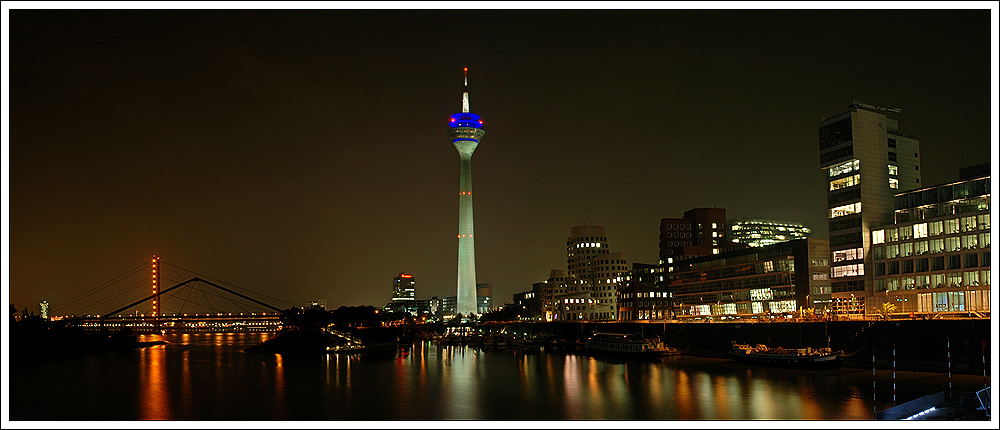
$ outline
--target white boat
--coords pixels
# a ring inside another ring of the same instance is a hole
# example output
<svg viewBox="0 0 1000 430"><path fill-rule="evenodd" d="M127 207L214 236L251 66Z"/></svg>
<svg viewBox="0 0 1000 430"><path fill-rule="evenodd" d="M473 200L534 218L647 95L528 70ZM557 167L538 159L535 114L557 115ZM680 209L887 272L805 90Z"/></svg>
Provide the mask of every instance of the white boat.
<svg viewBox="0 0 1000 430"><path fill-rule="evenodd" d="M645 339L634 334L606 333L596 333L586 341L585 346L587 352L593 353L610 354L628 356L652 356L675 355L681 353L676 348L670 347L659 341L659 338Z"/></svg>

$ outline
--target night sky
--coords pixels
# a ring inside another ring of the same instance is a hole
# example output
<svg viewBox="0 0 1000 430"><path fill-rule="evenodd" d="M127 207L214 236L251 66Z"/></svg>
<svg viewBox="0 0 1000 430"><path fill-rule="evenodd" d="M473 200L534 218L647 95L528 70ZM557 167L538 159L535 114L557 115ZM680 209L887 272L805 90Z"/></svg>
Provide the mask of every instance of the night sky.
<svg viewBox="0 0 1000 430"><path fill-rule="evenodd" d="M400 10L174 11L16 10L9 10L8 139L4 143L6 238L4 281L12 304L37 311L40 300L61 304L148 261L153 253L162 257L166 287L193 277L176 266L299 305L325 298L329 307L384 304L391 298L392 278L402 271L415 276L418 300L456 294L459 156L448 138L448 116L461 110L462 68L468 66L471 111L483 116L487 132L473 158L477 279L494 285L494 302L502 303L566 265L565 242L573 225L605 226L611 251L625 252L630 262L657 263L659 220L696 207L725 207L729 219L762 218L803 223L818 237L828 237L824 172L819 167L818 122L846 111L852 100L901 109L900 130L920 140L922 183L928 186L957 180L959 168L987 162L996 143L995 30L988 10L719 10Z"/></svg>

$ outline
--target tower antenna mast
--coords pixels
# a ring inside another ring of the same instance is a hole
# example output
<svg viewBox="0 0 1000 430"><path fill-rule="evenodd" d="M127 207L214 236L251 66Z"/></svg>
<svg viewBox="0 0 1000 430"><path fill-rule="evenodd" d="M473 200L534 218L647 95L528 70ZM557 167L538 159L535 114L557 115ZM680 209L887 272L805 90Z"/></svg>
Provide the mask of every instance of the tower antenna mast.
<svg viewBox="0 0 1000 430"><path fill-rule="evenodd" d="M463 104L463 108L462 113L466 113L470 112L469 107L469 102L468 91L467 87L468 85L467 72L468 70L467 66L464 70L465 77L464 81Z"/></svg>

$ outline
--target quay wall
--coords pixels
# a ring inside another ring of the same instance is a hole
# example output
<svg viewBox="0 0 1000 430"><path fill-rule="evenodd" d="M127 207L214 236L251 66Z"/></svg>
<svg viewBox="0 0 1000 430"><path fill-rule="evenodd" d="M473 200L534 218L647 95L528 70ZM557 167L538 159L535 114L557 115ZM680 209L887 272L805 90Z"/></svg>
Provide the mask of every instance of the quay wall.
<svg viewBox="0 0 1000 430"><path fill-rule="evenodd" d="M845 366L872 368L874 352L875 368L892 369L895 351L896 369L901 370L936 372L949 372L964 374L983 374L985 360L987 376L990 372L992 340L990 319L956 319L949 320L847 321L813 322L667 322L633 323L612 322L604 323L544 323L516 322L502 324L506 329L521 334L550 334L572 341L585 339L594 332L635 333L647 337L658 337L668 345L677 348L687 355L724 358L734 342L754 345L764 344L770 347L798 348L830 346L834 350L844 350L842 361Z"/></svg>

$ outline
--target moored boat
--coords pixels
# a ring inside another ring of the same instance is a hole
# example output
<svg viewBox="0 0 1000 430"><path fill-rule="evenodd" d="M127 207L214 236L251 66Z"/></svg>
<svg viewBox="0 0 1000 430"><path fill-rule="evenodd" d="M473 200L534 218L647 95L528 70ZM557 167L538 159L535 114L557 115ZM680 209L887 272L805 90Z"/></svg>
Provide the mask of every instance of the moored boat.
<svg viewBox="0 0 1000 430"><path fill-rule="evenodd" d="M833 351L829 348L806 348L788 349L781 347L770 348L762 344L754 346L747 344L740 344L733 341L733 347L730 353L735 362L758 364L774 366L800 367L807 368L814 367L835 366L839 365L841 351Z"/></svg>
<svg viewBox="0 0 1000 430"><path fill-rule="evenodd" d="M585 346L587 352L591 353L610 354L626 356L653 356L676 355L680 353L676 348L667 346L657 338L649 339L645 339L633 334L607 333L596 333L586 341Z"/></svg>

